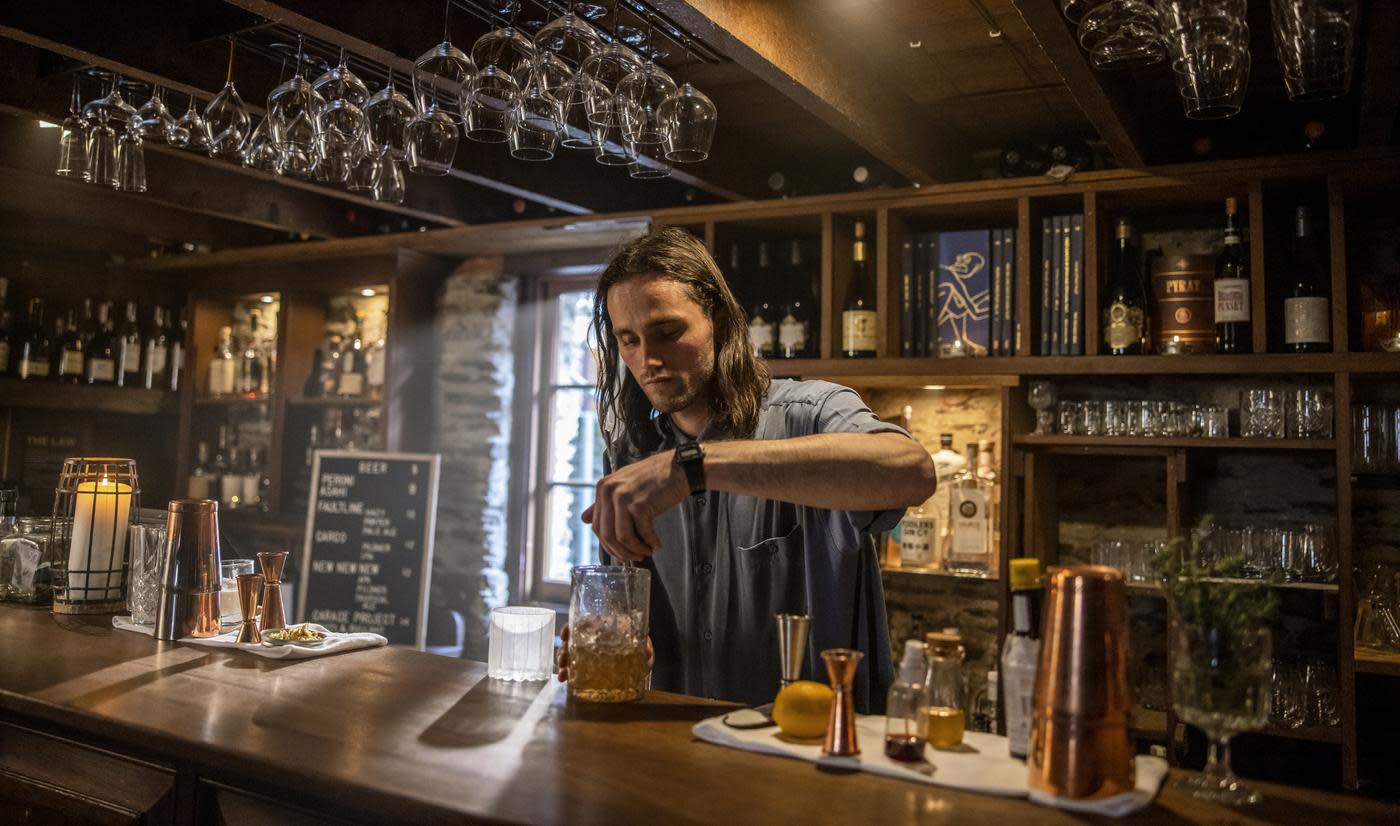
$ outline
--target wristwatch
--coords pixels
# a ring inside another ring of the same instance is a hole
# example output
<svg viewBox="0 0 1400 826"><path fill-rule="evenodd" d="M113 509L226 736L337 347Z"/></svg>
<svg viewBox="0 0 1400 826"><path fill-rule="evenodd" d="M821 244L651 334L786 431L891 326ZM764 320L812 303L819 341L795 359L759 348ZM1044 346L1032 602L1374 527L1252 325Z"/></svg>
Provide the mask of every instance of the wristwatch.
<svg viewBox="0 0 1400 826"><path fill-rule="evenodd" d="M679 445L675 450L674 463L682 469L686 477L692 495L697 495L706 492L706 486L703 461L704 457L704 450L698 442L690 442Z"/></svg>

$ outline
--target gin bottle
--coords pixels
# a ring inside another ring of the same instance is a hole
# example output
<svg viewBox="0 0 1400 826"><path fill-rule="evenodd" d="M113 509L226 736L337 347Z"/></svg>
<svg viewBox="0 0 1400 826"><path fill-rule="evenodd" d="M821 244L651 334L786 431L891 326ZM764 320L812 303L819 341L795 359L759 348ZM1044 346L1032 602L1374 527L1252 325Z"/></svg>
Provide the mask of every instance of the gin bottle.
<svg viewBox="0 0 1400 826"><path fill-rule="evenodd" d="M991 525L992 483L977 473L978 448L971 443L967 448L965 467L953 478L949 486L949 496L947 552L945 556L947 570L957 574L984 577L988 576L991 568Z"/></svg>

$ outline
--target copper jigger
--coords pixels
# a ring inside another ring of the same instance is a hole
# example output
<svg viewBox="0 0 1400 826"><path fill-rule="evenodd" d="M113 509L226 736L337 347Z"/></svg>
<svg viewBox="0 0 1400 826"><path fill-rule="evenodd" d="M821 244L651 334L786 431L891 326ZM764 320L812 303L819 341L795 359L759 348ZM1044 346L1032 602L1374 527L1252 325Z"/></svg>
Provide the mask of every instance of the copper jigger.
<svg viewBox="0 0 1400 826"><path fill-rule="evenodd" d="M276 552L260 552L256 554L261 569L263 578L260 623L263 631L286 628L285 615L280 587L282 573L288 553L284 551Z"/></svg>
<svg viewBox="0 0 1400 826"><path fill-rule="evenodd" d="M261 644L262 638L254 617L256 610L259 591L264 587L264 577L258 574L241 574L236 577L240 606L241 621L236 639L237 643Z"/></svg>
<svg viewBox="0 0 1400 826"><path fill-rule="evenodd" d="M1119 570L1104 566L1075 566L1056 571L1049 579L1043 638L1036 677L1028 761L1030 787L1061 798L1090 800L1106 798L1135 789L1133 751L1128 733L1131 702L1127 672L1128 635L1125 586Z"/></svg>
<svg viewBox="0 0 1400 826"><path fill-rule="evenodd" d="M175 640L188 636L204 638L221 634L219 598L221 588L217 509L218 502L211 500L184 499L169 501L167 516L167 535L154 635L159 640Z"/></svg>
<svg viewBox="0 0 1400 826"><path fill-rule="evenodd" d="M804 663L811 617L807 615L787 614L776 614L781 673L780 684L783 687L801 679L802 669Z"/></svg>
<svg viewBox="0 0 1400 826"><path fill-rule="evenodd" d="M834 695L823 750L825 756L854 756L860 753L855 725L856 721L854 706L853 682L863 653L856 649L826 649L821 655L826 664Z"/></svg>

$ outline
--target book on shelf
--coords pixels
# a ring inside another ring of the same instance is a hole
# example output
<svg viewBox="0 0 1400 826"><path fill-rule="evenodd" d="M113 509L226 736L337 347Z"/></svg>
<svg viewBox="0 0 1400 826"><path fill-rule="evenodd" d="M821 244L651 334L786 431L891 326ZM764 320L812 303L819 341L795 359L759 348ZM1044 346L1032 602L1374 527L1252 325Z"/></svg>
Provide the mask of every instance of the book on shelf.
<svg viewBox="0 0 1400 826"><path fill-rule="evenodd" d="M1000 327L1003 310L1002 302L1005 298L1001 279L1004 262L1004 240L1000 230L992 230L990 238L991 254L991 301L989 354L995 356L1002 355L1001 348Z"/></svg>
<svg viewBox="0 0 1400 826"><path fill-rule="evenodd" d="M1052 355L1052 317L1053 295L1053 219L1045 216L1042 220L1042 230L1040 284L1041 290L1039 319L1040 317L1039 355Z"/></svg>
<svg viewBox="0 0 1400 826"><path fill-rule="evenodd" d="M1084 231L1082 214L1070 215L1068 262L1069 260L1071 302L1070 307L1069 330L1070 344L1069 355L1084 355L1083 335L1083 311L1084 307L1083 284L1084 279L1083 264L1083 251Z"/></svg>
<svg viewBox="0 0 1400 826"><path fill-rule="evenodd" d="M914 349L914 333L913 314L915 305L913 289L914 277L913 240L905 240L901 246L901 295L902 301L901 324L901 355L907 357L918 355Z"/></svg>
<svg viewBox="0 0 1400 826"><path fill-rule="evenodd" d="M901 354L913 357L1011 355L1014 351L1015 309L1014 292L1015 230L997 227L993 229L914 233L901 247Z"/></svg>
<svg viewBox="0 0 1400 826"><path fill-rule="evenodd" d="M1042 261L1039 354L1044 355L1084 355L1084 231L1082 213L1047 217L1042 219ZM1010 334L1015 339L1014 324Z"/></svg>
<svg viewBox="0 0 1400 826"><path fill-rule="evenodd" d="M989 230L941 232L937 238L937 269L936 294L938 355L943 356L983 356L987 354L990 342L991 276L989 269L991 247Z"/></svg>

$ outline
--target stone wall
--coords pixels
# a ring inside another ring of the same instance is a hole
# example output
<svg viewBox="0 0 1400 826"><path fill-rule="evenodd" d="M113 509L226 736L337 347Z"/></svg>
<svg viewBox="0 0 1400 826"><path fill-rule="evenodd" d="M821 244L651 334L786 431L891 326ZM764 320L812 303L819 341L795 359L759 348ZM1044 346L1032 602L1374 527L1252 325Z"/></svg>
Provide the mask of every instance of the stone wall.
<svg viewBox="0 0 1400 826"><path fill-rule="evenodd" d="M442 454L431 605L440 616L445 608L462 613L467 620L464 656L484 661L490 609L507 603L510 577L506 569L510 436L515 357L512 348L519 283L505 274L501 258L465 260L445 281L439 295L434 326L440 353L435 384L436 426L434 449Z"/></svg>

